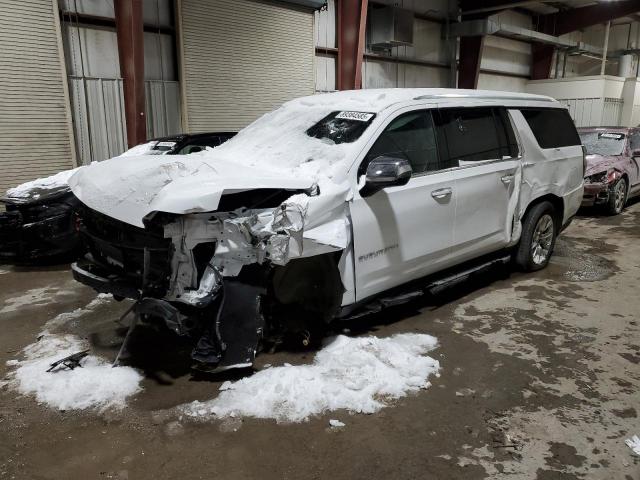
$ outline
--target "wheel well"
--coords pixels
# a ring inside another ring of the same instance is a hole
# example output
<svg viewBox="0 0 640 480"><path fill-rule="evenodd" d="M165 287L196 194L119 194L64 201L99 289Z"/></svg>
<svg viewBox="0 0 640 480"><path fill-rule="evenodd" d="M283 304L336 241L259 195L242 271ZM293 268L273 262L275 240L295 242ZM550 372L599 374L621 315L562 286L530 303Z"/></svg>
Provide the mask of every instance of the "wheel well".
<svg viewBox="0 0 640 480"><path fill-rule="evenodd" d="M552 194L548 194L537 198L528 205L526 210L522 218L526 217L531 209L536 205L545 201L549 202L554 206L556 226L558 229L562 228L562 224L564 217L564 205L563 200L559 197Z"/></svg>
<svg viewBox="0 0 640 480"><path fill-rule="evenodd" d="M629 191L630 187L630 181L627 173L623 173L622 176L622 178L624 178L626 182L627 188L627 192Z"/></svg>
<svg viewBox="0 0 640 480"><path fill-rule="evenodd" d="M318 315L326 321L332 319L340 306L344 291L338 266L338 255L332 253L292 260L283 266L278 266L274 268L270 290L275 300L281 305L294 305L310 313Z"/></svg>

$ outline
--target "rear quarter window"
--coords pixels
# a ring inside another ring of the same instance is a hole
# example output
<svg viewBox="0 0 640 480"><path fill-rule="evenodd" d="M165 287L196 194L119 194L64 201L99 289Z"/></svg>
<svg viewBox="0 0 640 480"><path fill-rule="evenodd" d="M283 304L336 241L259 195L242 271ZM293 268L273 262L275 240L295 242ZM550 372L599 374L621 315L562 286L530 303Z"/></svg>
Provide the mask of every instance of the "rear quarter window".
<svg viewBox="0 0 640 480"><path fill-rule="evenodd" d="M539 109L532 108L530 109L520 109L523 115L534 135L540 147L544 149L581 145L581 141L576 129L575 125L567 110L555 108Z"/></svg>

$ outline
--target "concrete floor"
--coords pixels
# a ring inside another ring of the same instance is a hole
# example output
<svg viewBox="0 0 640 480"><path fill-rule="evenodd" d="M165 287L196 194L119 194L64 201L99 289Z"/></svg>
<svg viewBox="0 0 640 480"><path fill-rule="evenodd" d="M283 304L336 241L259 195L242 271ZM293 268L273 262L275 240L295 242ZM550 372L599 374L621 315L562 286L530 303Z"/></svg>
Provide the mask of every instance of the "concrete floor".
<svg viewBox="0 0 640 480"><path fill-rule="evenodd" d="M413 394L374 415L352 415L339 411L297 425L250 419L209 423L178 422L171 408L187 401L212 398L222 381L189 374L185 345L175 346L175 337L140 330L133 340L131 364L145 372L144 388L123 412L103 414L53 411L4 387L0 392L0 478L39 479L175 479L422 478L445 479L507 478L526 479L640 479L640 460L624 443L624 439L640 432L640 315L640 203L635 203L617 218L582 216L561 236L551 265L540 273L524 275L507 271L493 272L433 299L390 310L349 326L354 334L388 335L399 332L424 332L437 336L441 346L430 354L441 361L442 373L430 389ZM94 294L71 280L66 268L0 270L0 379L8 372L5 362L16 357L52 316L87 304ZM112 321L127 307L114 301L67 327L91 340L97 353L113 358L123 333ZM310 362L314 353L279 352L261 355L255 365ZM328 428L328 418L338 418L348 425L338 431Z"/></svg>

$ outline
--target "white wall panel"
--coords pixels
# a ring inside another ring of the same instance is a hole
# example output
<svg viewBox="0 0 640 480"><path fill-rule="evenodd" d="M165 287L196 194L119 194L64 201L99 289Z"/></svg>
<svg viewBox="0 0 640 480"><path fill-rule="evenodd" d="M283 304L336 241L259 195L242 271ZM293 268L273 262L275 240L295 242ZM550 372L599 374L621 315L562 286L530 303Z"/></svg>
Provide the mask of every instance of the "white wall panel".
<svg viewBox="0 0 640 480"><path fill-rule="evenodd" d="M146 32L144 34L144 60L145 80L165 80L170 81L177 80L177 74L174 61L175 55L175 49L173 37L171 35Z"/></svg>
<svg viewBox="0 0 640 480"><path fill-rule="evenodd" d="M113 0L110 1L106 0L59 0L60 6L64 11L74 12L91 15L113 18L115 18L115 14ZM146 2L150 0L143 0Z"/></svg>
<svg viewBox="0 0 640 480"><path fill-rule="evenodd" d="M145 81L146 107L147 138L156 138L181 133L182 129L180 119L180 87L179 82L173 81L156 81Z"/></svg>
<svg viewBox="0 0 640 480"><path fill-rule="evenodd" d="M324 10L314 12L315 34L315 45L319 47L337 48L336 25L336 0L327 0L327 8Z"/></svg>
<svg viewBox="0 0 640 480"><path fill-rule="evenodd" d="M315 87L313 10L278 2L242 0L217 0L213 2L205 0L180 0L183 74L182 78L188 131L236 130L245 126L264 113L293 98L314 93Z"/></svg>
<svg viewBox="0 0 640 480"><path fill-rule="evenodd" d="M449 71L445 68L441 68L375 59L365 59L363 62L363 88L426 87L447 87Z"/></svg>
<svg viewBox="0 0 640 480"><path fill-rule="evenodd" d="M528 80L525 78L512 77L503 75L480 73L478 81L478 89L519 92L526 92Z"/></svg>
<svg viewBox="0 0 640 480"><path fill-rule="evenodd" d="M68 75L92 77L120 77L120 72L117 39L115 30L94 28L71 25L65 23L63 27L65 54Z"/></svg>
<svg viewBox="0 0 640 480"><path fill-rule="evenodd" d="M143 22L148 25L161 26L172 26L171 5L171 0L143 0Z"/></svg>
<svg viewBox="0 0 640 480"><path fill-rule="evenodd" d="M337 59L335 55L326 55L320 53L316 55L316 86L315 88L317 92L321 92L336 91L336 69Z"/></svg>
<svg viewBox="0 0 640 480"><path fill-rule="evenodd" d="M80 164L88 164L92 162L107 159L120 154L126 149L126 134L122 79L70 77L69 84L73 113L76 144Z"/></svg>
<svg viewBox="0 0 640 480"><path fill-rule="evenodd" d="M32 179L50 175L73 167L74 161L72 142L71 118L68 109L68 102L57 11L53 0L1 0L0 5L0 32L7 34L2 44L0 62L0 195L8 188Z"/></svg>
<svg viewBox="0 0 640 480"><path fill-rule="evenodd" d="M531 53L531 46L523 42L492 36L486 36L484 44L481 63L481 68L516 74L526 75L530 75Z"/></svg>

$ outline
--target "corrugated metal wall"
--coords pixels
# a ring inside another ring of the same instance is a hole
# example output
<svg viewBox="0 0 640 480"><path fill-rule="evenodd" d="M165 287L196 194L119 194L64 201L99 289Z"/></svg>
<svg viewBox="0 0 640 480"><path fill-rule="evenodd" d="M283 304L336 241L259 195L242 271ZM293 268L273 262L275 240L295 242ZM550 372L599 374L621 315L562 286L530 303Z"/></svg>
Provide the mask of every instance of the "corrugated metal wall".
<svg viewBox="0 0 640 480"><path fill-rule="evenodd" d="M182 80L184 90L185 110L188 131L238 130L269 110L292 98L314 93L314 35L312 10L277 2L244 0L179 0L178 6L182 44Z"/></svg>
<svg viewBox="0 0 640 480"><path fill-rule="evenodd" d="M65 88L66 81L62 62L59 39L57 14L54 0L0 0L0 42L2 46L0 59L0 195L8 188L32 179L50 175L73 167L71 125Z"/></svg>

